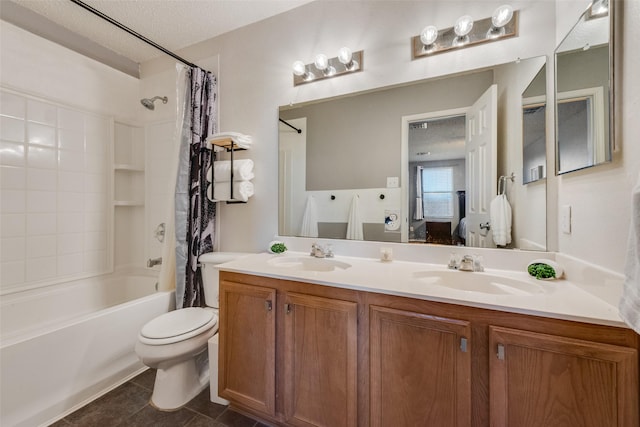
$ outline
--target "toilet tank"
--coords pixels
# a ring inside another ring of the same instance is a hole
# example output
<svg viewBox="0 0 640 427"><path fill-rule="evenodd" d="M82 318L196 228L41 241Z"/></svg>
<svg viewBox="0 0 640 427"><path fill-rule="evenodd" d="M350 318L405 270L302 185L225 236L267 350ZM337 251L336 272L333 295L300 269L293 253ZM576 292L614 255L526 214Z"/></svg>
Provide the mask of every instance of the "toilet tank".
<svg viewBox="0 0 640 427"><path fill-rule="evenodd" d="M213 308L219 308L219 275L217 265L234 260L240 257L248 255L248 253L222 252L211 252L203 254L198 258L201 268L206 305Z"/></svg>

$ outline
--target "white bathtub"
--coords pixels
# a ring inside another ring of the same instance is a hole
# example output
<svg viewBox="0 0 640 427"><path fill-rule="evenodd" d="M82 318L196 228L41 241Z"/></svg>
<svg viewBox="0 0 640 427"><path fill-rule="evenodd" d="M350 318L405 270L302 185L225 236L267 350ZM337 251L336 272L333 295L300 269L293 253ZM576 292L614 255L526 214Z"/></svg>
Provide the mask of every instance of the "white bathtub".
<svg viewBox="0 0 640 427"><path fill-rule="evenodd" d="M174 308L173 292L159 292L155 290L156 278L146 274L101 276L3 296L0 305L0 383L0 424L4 427L21 426L30 427L47 424L119 384L143 368L134 351L138 332L147 321Z"/></svg>

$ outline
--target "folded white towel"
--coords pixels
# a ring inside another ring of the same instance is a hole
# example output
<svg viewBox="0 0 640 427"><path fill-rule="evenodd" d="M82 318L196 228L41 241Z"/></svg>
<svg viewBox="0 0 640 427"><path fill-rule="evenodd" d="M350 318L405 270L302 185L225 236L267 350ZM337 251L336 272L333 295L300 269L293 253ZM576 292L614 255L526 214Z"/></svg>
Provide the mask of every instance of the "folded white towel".
<svg viewBox="0 0 640 427"><path fill-rule="evenodd" d="M620 317L633 329L640 334L640 175L637 184L632 192L631 222L628 241L628 249L626 257L625 274L625 279L623 293L619 305Z"/></svg>
<svg viewBox="0 0 640 427"><path fill-rule="evenodd" d="M211 192L212 185L210 183L207 188L207 197L213 201L229 201L233 200L246 202L254 193L254 187L252 182L248 181L239 181L233 183L233 198L231 198L231 187L230 182L213 183L213 196Z"/></svg>
<svg viewBox="0 0 640 427"><path fill-rule="evenodd" d="M494 241L497 246L505 246L511 242L512 216L511 207L505 194L500 194L490 203L490 223Z"/></svg>
<svg viewBox="0 0 640 427"><path fill-rule="evenodd" d="M214 182L227 182L231 180L231 161L215 161L213 167L213 178L212 175L212 171L211 167L207 170L207 174L206 178L208 182L212 182L212 177ZM251 159L241 159L233 161L233 167L234 181L247 181L253 179L254 175L253 171L254 163Z"/></svg>
<svg viewBox="0 0 640 427"><path fill-rule="evenodd" d="M232 139L235 144L240 148L244 148L247 149L251 147L253 141L251 136L236 132L221 132L213 135L209 138L209 142L213 143L214 141L228 139Z"/></svg>
<svg viewBox="0 0 640 427"><path fill-rule="evenodd" d="M308 196L303 216L301 229L300 236L305 237L318 237L317 211L316 207L315 200L312 196Z"/></svg>
<svg viewBox="0 0 640 427"><path fill-rule="evenodd" d="M348 220L347 228L346 239L357 240L363 240L363 226L359 210L359 195L354 195L352 199Z"/></svg>

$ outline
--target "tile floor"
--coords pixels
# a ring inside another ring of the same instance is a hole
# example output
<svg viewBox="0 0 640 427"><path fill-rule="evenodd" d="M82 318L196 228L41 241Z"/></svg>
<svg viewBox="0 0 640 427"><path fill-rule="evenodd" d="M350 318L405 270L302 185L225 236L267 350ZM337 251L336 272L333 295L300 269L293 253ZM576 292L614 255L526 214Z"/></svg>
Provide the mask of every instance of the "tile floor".
<svg viewBox="0 0 640 427"><path fill-rule="evenodd" d="M74 412L52 425L54 427L67 427L71 426L92 427L140 427L144 426L159 427L266 427L261 423L229 409L225 406L209 402L209 387L188 403L185 407L173 412L162 412L152 407L149 403L155 378L155 370L149 369L131 380Z"/></svg>

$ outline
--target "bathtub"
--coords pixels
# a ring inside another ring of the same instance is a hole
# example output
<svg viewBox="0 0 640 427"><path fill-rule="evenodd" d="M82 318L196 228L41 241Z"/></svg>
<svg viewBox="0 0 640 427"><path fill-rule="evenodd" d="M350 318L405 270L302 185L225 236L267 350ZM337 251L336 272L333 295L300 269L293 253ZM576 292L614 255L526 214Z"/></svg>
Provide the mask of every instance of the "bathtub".
<svg viewBox="0 0 640 427"><path fill-rule="evenodd" d="M173 292L156 292L156 278L142 271L129 274L120 274L88 278L48 287L2 296L0 302L0 423L3 427L47 425L130 378L144 368L133 351L139 330L149 320L175 307Z"/></svg>

